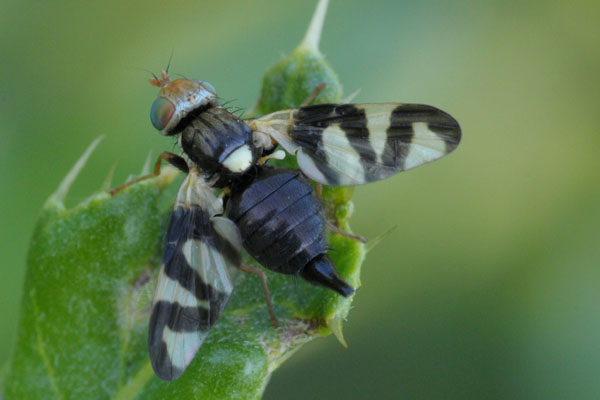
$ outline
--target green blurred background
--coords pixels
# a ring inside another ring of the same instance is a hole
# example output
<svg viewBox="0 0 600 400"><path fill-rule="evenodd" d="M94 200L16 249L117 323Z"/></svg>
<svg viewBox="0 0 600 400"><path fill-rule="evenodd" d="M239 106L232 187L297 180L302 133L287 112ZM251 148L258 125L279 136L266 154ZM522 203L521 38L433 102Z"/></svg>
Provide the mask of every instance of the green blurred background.
<svg viewBox="0 0 600 400"><path fill-rule="evenodd" d="M275 372L264 397L268 399L345 398L501 399L600 399L600 139L598 116L600 109L600 4L596 1L378 1L332 0L320 45L349 93L361 87L357 102L401 101L433 104L453 114L463 126L463 143L450 157L382 182L356 189L353 230L372 239L396 223L399 228L369 254L363 268L362 283L344 332L350 349L344 350L333 337L312 342ZM0 282L0 365L8 359L15 336L28 241L40 207L88 144L101 134L106 136L68 197L72 206L99 188L110 168L118 161L115 182L139 171L148 154L172 148L173 140L158 135L149 122L149 109L157 90L147 83L149 72L164 68L173 50L172 72L211 81L225 99L237 99L234 105L247 108L254 104L264 69L294 48L302 37L317 1L149 1L145 2L7 1L0 2L0 208L2 268Z"/></svg>

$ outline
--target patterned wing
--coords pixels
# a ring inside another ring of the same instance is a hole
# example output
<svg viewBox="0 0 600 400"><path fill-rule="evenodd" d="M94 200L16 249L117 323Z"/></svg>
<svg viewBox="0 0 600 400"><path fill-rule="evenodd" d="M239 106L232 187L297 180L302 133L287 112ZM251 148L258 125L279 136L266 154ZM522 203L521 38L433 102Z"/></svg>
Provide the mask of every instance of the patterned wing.
<svg viewBox="0 0 600 400"><path fill-rule="evenodd" d="M249 122L252 129L269 136L287 151L297 156L299 168L310 178L320 183L332 186L357 185L377 181L398 173L435 160L453 151L460 144L461 130L457 121L448 114L434 107L424 105L383 103L379 104L326 104L303 107L295 110L279 111Z"/></svg>
<svg viewBox="0 0 600 400"><path fill-rule="evenodd" d="M181 185L166 237L166 246L163 257L163 265L159 273L149 326L149 347L151 363L157 375L164 380L175 380L183 373L194 357L213 325L217 322L232 292L241 260L241 240L239 230L231 220L218 216L223 212L221 200L216 198L212 190L196 172L193 168Z"/></svg>

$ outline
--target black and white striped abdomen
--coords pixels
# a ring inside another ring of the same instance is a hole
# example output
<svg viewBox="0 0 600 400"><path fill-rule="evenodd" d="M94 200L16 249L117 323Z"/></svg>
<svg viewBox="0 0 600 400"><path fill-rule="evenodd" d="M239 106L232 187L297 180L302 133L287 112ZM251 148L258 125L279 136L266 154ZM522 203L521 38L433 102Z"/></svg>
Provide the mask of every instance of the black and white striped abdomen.
<svg viewBox="0 0 600 400"><path fill-rule="evenodd" d="M241 233L243 245L250 254L265 267L280 273L297 274L312 260L328 251L328 242L326 234L326 225L320 201L316 196L312 185L295 170L272 168L261 168L257 177L244 187L234 189L228 205L228 217L236 223Z"/></svg>

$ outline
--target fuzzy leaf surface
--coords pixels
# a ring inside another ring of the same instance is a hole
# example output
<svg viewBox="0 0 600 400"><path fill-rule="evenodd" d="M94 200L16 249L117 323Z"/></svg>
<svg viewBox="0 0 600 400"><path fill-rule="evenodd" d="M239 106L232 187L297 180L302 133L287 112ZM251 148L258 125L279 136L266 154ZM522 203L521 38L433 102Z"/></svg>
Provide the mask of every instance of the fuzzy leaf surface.
<svg viewBox="0 0 600 400"><path fill-rule="evenodd" d="M266 309L261 285L257 277L244 274L238 283L223 315L182 377L174 382L164 382L154 375L148 358L147 333L151 299L159 268L164 236L176 188L172 171L166 175L134 185L113 197L103 191L72 209L65 209L61 201L51 198L42 211L31 241L28 257L17 343L5 377L3 394L6 400L15 399L249 399L260 398L272 372L304 343L332 332L343 342L341 326L349 311L351 299L292 277L266 271L275 311L283 327L276 330L272 328ZM260 99L255 108L256 115L300 105L320 82L326 83L326 89L317 97L316 102L338 102L342 92L338 77L317 50L301 46L265 73ZM330 255L342 277L355 288L359 286L359 272L366 251L361 243L338 235L330 235ZM325 188L323 198L328 217L344 230L349 230L348 220L352 212L351 188ZM294 166L294 158L288 155L279 165ZM246 262L256 264L247 256Z"/></svg>

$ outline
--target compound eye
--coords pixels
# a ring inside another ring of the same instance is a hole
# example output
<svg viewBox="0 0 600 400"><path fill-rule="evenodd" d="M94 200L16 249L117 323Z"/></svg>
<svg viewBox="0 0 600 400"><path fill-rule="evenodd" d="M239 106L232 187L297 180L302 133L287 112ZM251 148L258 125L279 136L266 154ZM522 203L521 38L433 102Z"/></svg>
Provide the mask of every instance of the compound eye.
<svg viewBox="0 0 600 400"><path fill-rule="evenodd" d="M201 81L201 84L207 88L210 91L215 94L216 94L216 90L214 86L208 82L206 81Z"/></svg>
<svg viewBox="0 0 600 400"><path fill-rule="evenodd" d="M153 125L156 129L160 131L164 129L171 119L175 111L175 106L171 102L166 99L159 97L153 103L151 109L151 121Z"/></svg>

